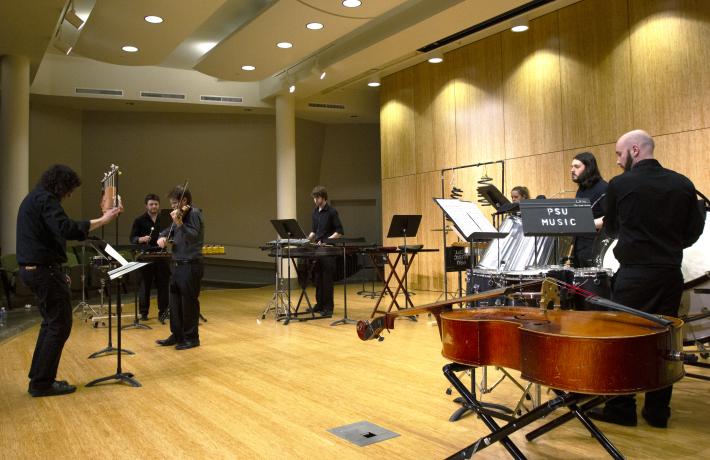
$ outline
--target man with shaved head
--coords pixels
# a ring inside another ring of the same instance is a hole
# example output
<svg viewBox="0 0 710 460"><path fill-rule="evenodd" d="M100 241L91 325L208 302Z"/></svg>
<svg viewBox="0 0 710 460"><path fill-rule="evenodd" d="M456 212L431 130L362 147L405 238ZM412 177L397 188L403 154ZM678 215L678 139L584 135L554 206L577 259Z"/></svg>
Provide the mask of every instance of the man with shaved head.
<svg viewBox="0 0 710 460"><path fill-rule="evenodd" d="M604 225L609 234L618 238L614 253L621 266L614 276L612 300L649 313L677 316L683 288L681 266L683 249L692 245L703 232L704 215L698 202L694 185L687 177L662 167L654 157L655 143L649 134L641 130L633 130L620 137L616 145L617 163L625 172L610 181L607 191ZM590 411L590 416L595 419L628 426L636 426L637 420L635 396L614 397L603 409ZM669 417L672 386L646 393L642 416L651 426L665 428Z"/></svg>

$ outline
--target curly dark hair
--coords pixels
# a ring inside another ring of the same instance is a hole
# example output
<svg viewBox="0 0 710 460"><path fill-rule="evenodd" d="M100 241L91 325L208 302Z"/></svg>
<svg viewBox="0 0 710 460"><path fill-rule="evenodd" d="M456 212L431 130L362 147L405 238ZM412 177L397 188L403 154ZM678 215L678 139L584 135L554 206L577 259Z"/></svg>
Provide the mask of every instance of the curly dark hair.
<svg viewBox="0 0 710 460"><path fill-rule="evenodd" d="M316 185L318 186L315 186L311 193L311 194L313 198L320 197L327 201L328 199L328 194L327 190L324 186L320 185Z"/></svg>
<svg viewBox="0 0 710 460"><path fill-rule="evenodd" d="M53 194L58 198L61 199L68 195L81 185L81 180L76 172L66 165L57 164L52 166L43 173L40 180L41 185L49 192Z"/></svg>
<svg viewBox="0 0 710 460"><path fill-rule="evenodd" d="M599 180L603 180L601 174L598 168L595 156L590 152L582 152L577 154L574 158L584 164L585 170L576 181L583 189L589 188L596 184Z"/></svg>
<svg viewBox="0 0 710 460"><path fill-rule="evenodd" d="M169 200L181 200L181 197L183 197L187 200L187 204L190 205L192 204L192 196L190 190L185 188L181 185L179 185L169 191L167 196Z"/></svg>

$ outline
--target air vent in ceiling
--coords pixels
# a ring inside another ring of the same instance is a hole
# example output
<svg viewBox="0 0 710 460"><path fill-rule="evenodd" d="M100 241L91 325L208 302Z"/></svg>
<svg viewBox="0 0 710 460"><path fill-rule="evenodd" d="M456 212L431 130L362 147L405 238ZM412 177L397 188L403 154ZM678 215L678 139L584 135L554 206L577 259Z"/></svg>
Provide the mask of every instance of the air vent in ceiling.
<svg viewBox="0 0 710 460"><path fill-rule="evenodd" d="M183 94L169 93L164 93L145 91L141 91L140 96L144 98L164 99L179 100L185 100L187 95Z"/></svg>
<svg viewBox="0 0 710 460"><path fill-rule="evenodd" d="M123 96L123 90L107 89L85 88L75 88L75 93L78 94L104 95L113 96Z"/></svg>
<svg viewBox="0 0 710 460"><path fill-rule="evenodd" d="M202 95L201 95L199 100L206 102L213 102L236 103L243 103L243 97L229 96Z"/></svg>
<svg viewBox="0 0 710 460"><path fill-rule="evenodd" d="M309 108L310 107L319 108L344 110L346 108L344 105L340 104L315 103L308 103Z"/></svg>

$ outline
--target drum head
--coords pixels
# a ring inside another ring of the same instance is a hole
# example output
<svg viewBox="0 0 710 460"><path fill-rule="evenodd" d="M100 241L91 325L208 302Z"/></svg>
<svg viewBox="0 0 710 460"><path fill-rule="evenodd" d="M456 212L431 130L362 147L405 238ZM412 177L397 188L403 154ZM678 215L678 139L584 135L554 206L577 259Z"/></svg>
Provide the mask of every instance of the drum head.
<svg viewBox="0 0 710 460"><path fill-rule="evenodd" d="M683 258L681 270L683 274L684 282L688 283L700 278L710 270L710 257L707 256L710 254L710 223L708 214L710 213L706 212L705 225L703 233L700 237L691 247L687 248L683 251Z"/></svg>

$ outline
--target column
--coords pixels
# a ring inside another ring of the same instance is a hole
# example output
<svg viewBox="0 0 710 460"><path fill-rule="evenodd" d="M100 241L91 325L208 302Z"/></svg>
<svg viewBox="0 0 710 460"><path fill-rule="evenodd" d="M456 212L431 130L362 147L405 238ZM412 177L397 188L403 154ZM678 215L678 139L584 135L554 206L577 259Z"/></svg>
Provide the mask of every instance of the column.
<svg viewBox="0 0 710 460"><path fill-rule="evenodd" d="M295 100L292 94L285 94L276 96L276 155L277 219L297 218L296 169L295 126Z"/></svg>
<svg viewBox="0 0 710 460"><path fill-rule="evenodd" d="M19 205L28 192L29 172L29 97L30 85L29 70L30 66L28 58L20 56L3 56L1 61L0 128L0 250L3 254L16 253L16 222Z"/></svg>

